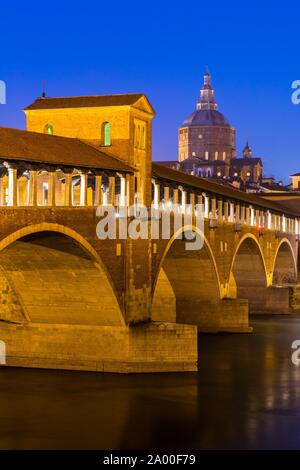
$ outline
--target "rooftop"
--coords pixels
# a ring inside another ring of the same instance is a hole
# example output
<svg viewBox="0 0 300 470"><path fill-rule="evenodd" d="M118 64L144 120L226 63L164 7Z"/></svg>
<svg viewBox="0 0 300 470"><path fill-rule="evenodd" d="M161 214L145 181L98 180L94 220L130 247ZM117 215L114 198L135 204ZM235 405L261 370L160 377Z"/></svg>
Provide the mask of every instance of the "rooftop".
<svg viewBox="0 0 300 470"><path fill-rule="evenodd" d="M0 159L4 160L23 161L35 163L43 163L53 165L59 165L73 167L100 169L104 169L116 171L133 172L134 170L116 157L109 155L102 151L77 139L50 135L9 128L0 127Z"/></svg>
<svg viewBox="0 0 300 470"><path fill-rule="evenodd" d="M216 110L208 109L210 110L203 109L195 111L184 121L183 126L219 126L230 127L229 123L223 114Z"/></svg>
<svg viewBox="0 0 300 470"><path fill-rule="evenodd" d="M183 126L215 126L230 127L229 123L223 114L218 111L218 106L215 100L214 91L211 85L211 75L206 71L204 75L204 82L201 88L200 93L200 99L197 105L197 109L184 121Z"/></svg>
<svg viewBox="0 0 300 470"><path fill-rule="evenodd" d="M172 181L200 190L205 191L229 198L230 199L244 202L250 204L282 213L284 210L286 214L293 216L299 217L300 209L294 208L293 209L287 208L283 209L282 205L276 202L266 200L254 194L246 193L237 189L231 188L221 184L214 182L210 180L191 175L179 170L172 169L166 166L153 162L152 167L152 172L155 177L170 181Z"/></svg>
<svg viewBox="0 0 300 470"><path fill-rule="evenodd" d="M42 97L37 99L31 104L25 108L25 110L52 109L76 108L85 107L94 107L117 106L128 106L136 104L143 96L147 101L151 109L154 111L145 95L140 93L133 93L131 94L117 94L105 95L85 96L63 97Z"/></svg>
<svg viewBox="0 0 300 470"><path fill-rule="evenodd" d="M231 160L232 165L235 166L254 166L258 164L259 162L262 166L262 161L260 157L244 157L242 158L236 158Z"/></svg>

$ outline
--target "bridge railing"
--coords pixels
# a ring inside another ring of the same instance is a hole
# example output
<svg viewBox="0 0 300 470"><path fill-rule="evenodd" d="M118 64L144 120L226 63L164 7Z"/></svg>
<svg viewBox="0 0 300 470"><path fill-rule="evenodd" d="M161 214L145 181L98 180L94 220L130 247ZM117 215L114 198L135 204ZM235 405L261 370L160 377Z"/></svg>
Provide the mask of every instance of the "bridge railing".
<svg viewBox="0 0 300 470"><path fill-rule="evenodd" d="M254 227L262 233L266 230L271 230L280 233L292 234L298 236L300 228L298 217L293 217L267 209L242 202L234 201L215 195L190 191L181 186L171 188L168 186L162 186L157 180L153 180L153 204L158 207L159 204L162 209L171 210L173 206L179 207L184 214L187 207L195 213L196 205L201 206L204 219L209 221L209 228L213 229L222 224L232 224L234 231L241 231L243 226Z"/></svg>
<svg viewBox="0 0 300 470"><path fill-rule="evenodd" d="M94 206L105 205L124 206L141 203L141 199L138 189L133 183L136 178L131 174L112 171L105 171L99 172L63 167L59 169L50 167L44 168L40 166L31 164L24 166L10 162L4 164L0 169L0 206L14 207L35 206ZM188 206L194 215L198 206L203 207L203 217L209 221L209 226L212 230L222 224L232 224L234 230L239 231L244 226L256 227L259 231L271 230L277 233L286 233L298 236L300 228L299 219L277 211L268 210L242 201L227 199L223 196L215 195L207 192L195 191L181 185L173 186L162 184L159 180L153 179L152 184L153 206L161 206L163 210L170 210L174 204L184 213Z"/></svg>
<svg viewBox="0 0 300 470"><path fill-rule="evenodd" d="M130 177L133 175L117 172L94 172L69 168L64 168L58 170L54 168L40 169L37 166L29 165L25 168L18 164L7 163L0 168L0 206L10 207L29 206L95 206L111 204L114 205L125 205L128 198L130 185Z"/></svg>

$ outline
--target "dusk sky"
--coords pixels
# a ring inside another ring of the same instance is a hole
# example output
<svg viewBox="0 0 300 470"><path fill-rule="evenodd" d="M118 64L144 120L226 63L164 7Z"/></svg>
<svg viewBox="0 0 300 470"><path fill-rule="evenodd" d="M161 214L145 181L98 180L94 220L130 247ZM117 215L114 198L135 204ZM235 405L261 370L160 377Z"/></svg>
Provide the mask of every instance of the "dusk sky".
<svg viewBox="0 0 300 470"><path fill-rule="evenodd" d="M300 2L288 2L285 6L278 2L198 1L179 2L173 1L93 1L77 2L52 0L48 2L26 1L1 2L0 28L1 44L0 79L7 83L7 105L0 105L0 125L21 128L25 127L23 108L41 94L41 82L46 79L47 96L59 96L139 92L145 93L158 113L154 121L153 142L153 159L177 159L177 128L195 108L206 64L211 72L219 109L236 129L239 156L247 138L255 155L263 158L265 175L272 175L287 182L290 174L300 171L300 107L291 103L291 83L300 78L299 43Z"/></svg>

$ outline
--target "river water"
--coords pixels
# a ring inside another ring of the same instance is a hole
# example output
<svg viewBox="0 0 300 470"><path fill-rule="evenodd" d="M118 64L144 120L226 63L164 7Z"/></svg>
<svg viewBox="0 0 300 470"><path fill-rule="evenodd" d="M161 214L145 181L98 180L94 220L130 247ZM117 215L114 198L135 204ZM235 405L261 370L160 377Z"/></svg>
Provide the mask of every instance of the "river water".
<svg viewBox="0 0 300 470"><path fill-rule="evenodd" d="M127 375L4 368L0 368L0 449L170 449L174 450L195 449L300 449L300 368L291 363L291 343L296 339L300 339L300 317L271 316L253 320L254 334L199 335L199 373L171 374Z"/></svg>

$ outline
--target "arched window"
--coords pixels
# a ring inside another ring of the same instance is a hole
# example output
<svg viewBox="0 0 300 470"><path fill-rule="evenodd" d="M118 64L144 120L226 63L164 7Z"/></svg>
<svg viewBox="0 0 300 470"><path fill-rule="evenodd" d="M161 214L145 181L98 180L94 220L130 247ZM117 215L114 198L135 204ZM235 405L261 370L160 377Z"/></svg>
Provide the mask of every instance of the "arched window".
<svg viewBox="0 0 300 470"><path fill-rule="evenodd" d="M102 133L103 137L102 141L104 146L110 146L111 144L111 126L109 122L105 122L103 125L103 131Z"/></svg>
<svg viewBox="0 0 300 470"><path fill-rule="evenodd" d="M53 135L54 133L54 129L52 124L47 123L44 128L44 133L49 135Z"/></svg>

